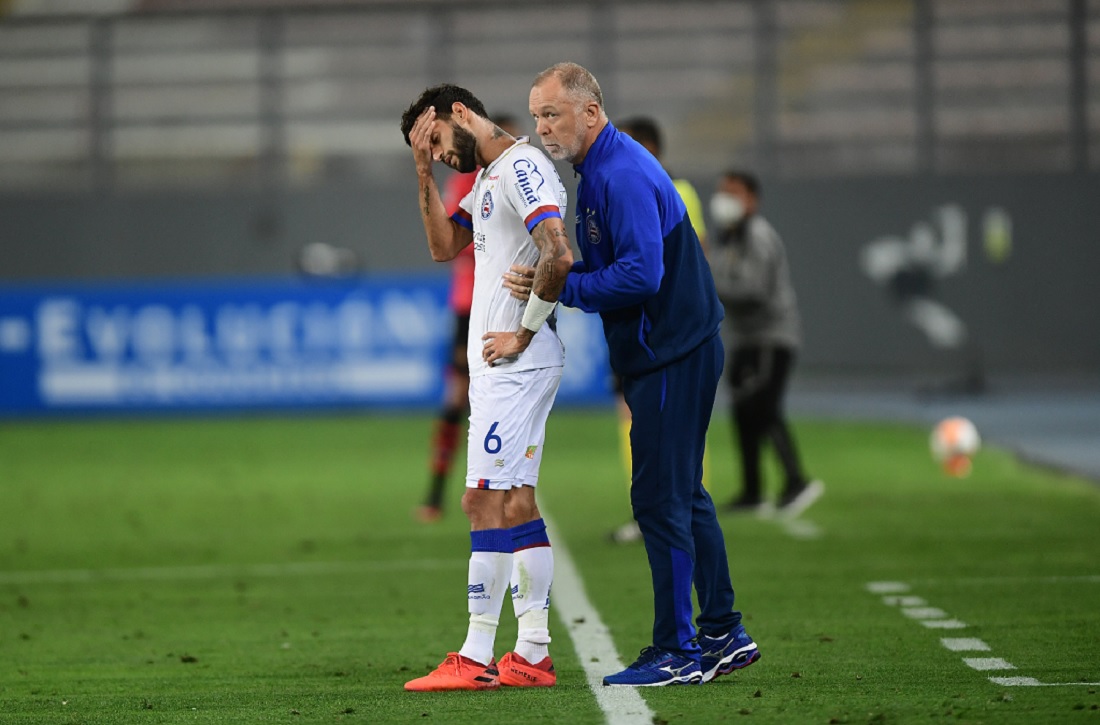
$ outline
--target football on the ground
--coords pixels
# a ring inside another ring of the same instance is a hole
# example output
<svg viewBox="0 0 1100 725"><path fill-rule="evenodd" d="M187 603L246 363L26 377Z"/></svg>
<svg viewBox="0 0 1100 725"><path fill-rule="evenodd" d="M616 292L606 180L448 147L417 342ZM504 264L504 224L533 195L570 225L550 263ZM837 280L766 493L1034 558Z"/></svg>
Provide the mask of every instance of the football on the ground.
<svg viewBox="0 0 1100 725"><path fill-rule="evenodd" d="M981 443L979 434L973 423L966 418L957 416L947 418L939 422L932 431L930 438L930 447L934 459L941 464L945 472L952 476L963 477L970 473L972 457L979 450Z"/></svg>

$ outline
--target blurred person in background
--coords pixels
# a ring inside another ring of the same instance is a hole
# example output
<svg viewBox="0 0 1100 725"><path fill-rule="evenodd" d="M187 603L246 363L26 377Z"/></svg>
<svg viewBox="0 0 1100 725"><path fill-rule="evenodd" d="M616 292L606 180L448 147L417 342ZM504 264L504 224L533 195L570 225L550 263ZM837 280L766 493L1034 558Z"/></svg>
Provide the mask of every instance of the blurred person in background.
<svg viewBox="0 0 1100 725"><path fill-rule="evenodd" d="M638 116L618 122L617 127L640 144L660 162L663 152L663 138L657 122L650 117ZM687 179L673 177L672 182L687 209L688 217L705 252L706 249L706 230L702 203L696 189ZM630 411L623 398L621 379L618 375L613 375L620 426L620 448L629 487L631 476L631 454L629 437L631 425ZM608 536L614 543L629 543L641 541L641 531L636 521L632 520L613 529ZM705 451L703 469L703 484L709 491L709 456Z"/></svg>
<svg viewBox="0 0 1100 725"><path fill-rule="evenodd" d="M654 608L652 642L629 667L602 679L606 686L658 686L701 683L751 664L761 656L735 609L724 538L711 498L701 484L703 451L724 356L719 331L722 312L702 249L683 204L667 173L650 153L608 121L598 81L585 68L573 63L557 63L536 76L528 103L540 140L553 160L569 162L581 177L577 194L577 242L584 259L573 264L560 297L562 304L601 314L612 368L622 379L624 397L632 414L631 438L632 464L631 505L642 534L651 571ZM522 299L530 285L531 269L515 264L503 283ZM699 599L698 635L693 617L692 584Z"/></svg>
<svg viewBox="0 0 1100 725"><path fill-rule="evenodd" d="M616 124L618 128L639 143L660 162L663 156L663 135L656 120L643 115L622 120ZM692 183L685 178L677 178L670 175L673 184L684 203L689 219L704 250L707 244L707 232L705 224L703 205L700 197Z"/></svg>
<svg viewBox="0 0 1100 725"><path fill-rule="evenodd" d="M726 311L726 320L734 339L727 374L733 397L732 412L741 459L742 491L726 506L727 510L770 514L771 504L763 498L761 475L761 453L764 440L770 440L783 468L786 480L777 506L784 516L795 517L818 499L825 489L821 481L808 481L802 469L795 441L787 424L783 408L787 386L801 340L801 325L783 241L767 220L759 214L760 185L755 175L734 169L721 175L709 205L714 228L710 257L715 286Z"/></svg>
<svg viewBox="0 0 1100 725"><path fill-rule="evenodd" d="M556 676L549 652L548 608L554 561L544 522L536 504L535 493L545 440L545 424L558 390L565 354L555 329L555 305L573 260L563 222L567 194L551 161L523 138L517 140L490 120L481 102L465 88L445 84L426 89L402 116L401 131L412 149L418 183L418 205L433 260L452 261L465 247L473 245L476 260L467 349L470 412L466 490L461 503L471 525L467 596L469 619L466 641L431 673L405 683L408 691L486 690L505 685L520 687L555 685ZM473 187L452 216L447 214L431 170L437 160L464 174L481 167ZM497 663L493 652L503 601L510 591L518 624L517 646ZM531 295L525 303L501 290L501 278L514 261L536 266Z"/></svg>
<svg viewBox="0 0 1100 725"><path fill-rule="evenodd" d="M424 523L438 522L444 512L444 492L454 460L460 433L464 430L463 419L469 414L469 368L467 362L467 347L474 280L474 249L472 245L464 248L453 261L448 303L454 317L454 333L450 357L445 369L443 405L436 420L431 439L430 476L424 502L416 511L417 518ZM472 190L478 170L465 173L453 173L446 181L443 192L444 207L448 216L455 214L462 199ZM515 118L507 114L493 114L492 121L506 133L518 137L521 132Z"/></svg>

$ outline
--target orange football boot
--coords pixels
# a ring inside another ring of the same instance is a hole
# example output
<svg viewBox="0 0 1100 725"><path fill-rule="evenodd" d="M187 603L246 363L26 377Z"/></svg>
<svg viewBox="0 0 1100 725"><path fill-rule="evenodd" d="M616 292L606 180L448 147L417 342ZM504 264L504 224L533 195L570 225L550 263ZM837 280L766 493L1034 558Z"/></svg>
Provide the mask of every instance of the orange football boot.
<svg viewBox="0 0 1100 725"><path fill-rule="evenodd" d="M444 662L428 675L410 681L405 684L404 690L422 692L464 690L486 690L500 688L499 672L495 660L486 665L476 662L457 653L448 653Z"/></svg>
<svg viewBox="0 0 1100 725"><path fill-rule="evenodd" d="M509 652L503 656L499 664L499 680L502 685L514 687L549 687L556 684L556 673L550 657L546 657L537 664L532 664L524 658L513 652Z"/></svg>

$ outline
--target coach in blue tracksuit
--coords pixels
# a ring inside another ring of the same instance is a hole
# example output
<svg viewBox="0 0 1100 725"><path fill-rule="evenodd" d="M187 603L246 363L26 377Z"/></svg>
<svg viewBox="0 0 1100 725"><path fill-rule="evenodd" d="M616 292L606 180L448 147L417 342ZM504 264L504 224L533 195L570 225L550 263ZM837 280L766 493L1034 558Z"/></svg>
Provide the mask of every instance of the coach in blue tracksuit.
<svg viewBox="0 0 1100 725"><path fill-rule="evenodd" d="M645 686L701 683L754 662L760 654L741 624L730 579L724 541L711 499L701 484L704 444L723 363L719 326L723 315L707 261L678 194L666 172L651 154L608 122L598 82L584 67L562 62L537 75L530 94L530 107L541 141L552 159L570 162L581 176L577 197L577 242L584 260L575 263L559 300L566 305L601 314L613 369L622 377L624 396L632 414L632 508L643 536L652 573L655 608L653 642L630 667L603 680L605 685ZM693 627L691 589L694 582L700 602L699 637Z"/></svg>

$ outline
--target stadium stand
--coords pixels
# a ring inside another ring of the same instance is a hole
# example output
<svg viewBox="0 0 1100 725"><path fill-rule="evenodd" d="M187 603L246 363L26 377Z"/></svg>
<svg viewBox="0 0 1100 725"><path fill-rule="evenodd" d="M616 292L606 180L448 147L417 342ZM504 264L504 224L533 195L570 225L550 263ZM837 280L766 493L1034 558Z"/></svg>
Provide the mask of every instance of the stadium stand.
<svg viewBox="0 0 1100 725"><path fill-rule="evenodd" d="M889 174L1083 170L1100 167L1100 0L782 0L778 2L562 3L551 12L558 25L592 29L569 40L512 39L512 29L549 22L546 8L492 2L379 4L365 0L187 0L108 0L104 3L26 0L0 5L0 109L0 184L5 188L95 182L154 184L236 183L263 167L299 184L331 174L386 175L403 147L392 127L411 89L446 77L461 78L494 107L522 112L522 92L535 71L564 56L595 68L618 114L651 113L667 128L679 174L709 173L715 156L787 178ZM524 59L503 66L498 57ZM500 56L482 52L491 43Z"/></svg>

